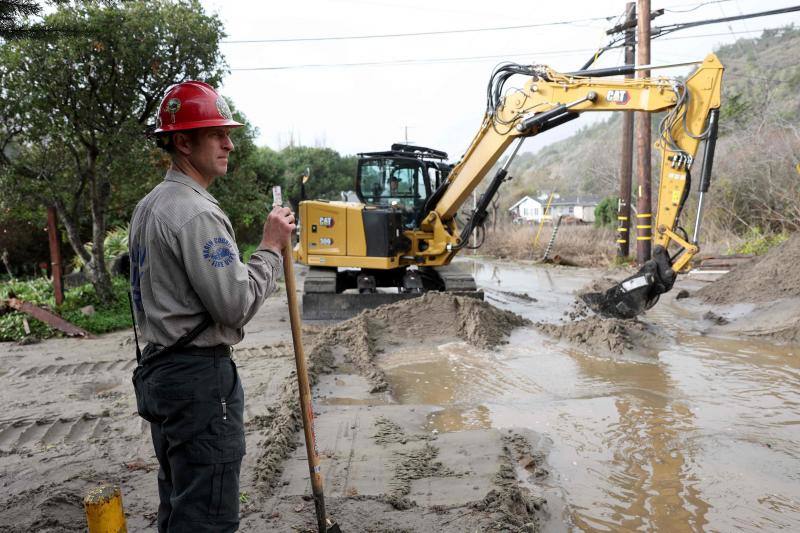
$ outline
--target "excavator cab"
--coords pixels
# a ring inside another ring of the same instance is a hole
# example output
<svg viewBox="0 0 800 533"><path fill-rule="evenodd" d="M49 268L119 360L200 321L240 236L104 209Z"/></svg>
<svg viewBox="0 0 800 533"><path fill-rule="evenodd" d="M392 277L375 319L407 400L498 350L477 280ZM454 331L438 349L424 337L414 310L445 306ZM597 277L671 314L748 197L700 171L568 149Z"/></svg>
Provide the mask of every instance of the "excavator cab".
<svg viewBox="0 0 800 533"><path fill-rule="evenodd" d="M366 205L399 210L402 214L403 225L405 229L416 229L427 213L425 207L429 199L446 179L452 167L446 162L448 155L444 152L429 148L403 144L393 144L390 151L365 153L359 154L356 182L356 193L360 201Z"/></svg>

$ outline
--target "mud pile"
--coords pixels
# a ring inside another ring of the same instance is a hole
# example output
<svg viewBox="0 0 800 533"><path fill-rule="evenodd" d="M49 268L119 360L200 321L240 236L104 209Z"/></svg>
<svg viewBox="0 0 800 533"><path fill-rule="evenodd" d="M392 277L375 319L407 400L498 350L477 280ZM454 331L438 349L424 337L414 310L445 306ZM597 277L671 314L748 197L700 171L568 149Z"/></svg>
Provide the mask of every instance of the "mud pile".
<svg viewBox="0 0 800 533"><path fill-rule="evenodd" d="M593 351L606 351L616 354L621 354L628 350L632 350L644 344L649 344L653 335L644 323L633 320L624 320L591 316L582 319L561 324L539 323L535 325L539 330L555 338L585 347Z"/></svg>
<svg viewBox="0 0 800 533"><path fill-rule="evenodd" d="M512 312L498 309L483 301L473 298L457 296L443 293L429 292L419 298L401 301L362 312L356 317L342 324L367 322L374 327L383 328L390 334L401 334L407 338L418 338L422 339L445 332L449 332L474 345L483 348L491 348L502 343L514 328L528 324L527 320Z"/></svg>
<svg viewBox="0 0 800 533"><path fill-rule="evenodd" d="M429 292L419 298L405 300L363 311L359 315L339 324L328 327L318 332L319 336L328 340L329 344L343 346L346 350L346 356L373 384L372 392L384 391L388 386L383 373L374 363L373 358L389 346L405 345L411 343L428 343L451 339L460 339L480 348L492 348L504 342L514 328L529 324L528 320L512 312L499 309L481 300L441 293Z"/></svg>
<svg viewBox="0 0 800 533"><path fill-rule="evenodd" d="M697 291L694 295L708 303L717 304L727 304L739 302L767 302L785 298L800 297L800 270L794 267L800 263L800 234L796 234L760 258L738 267L711 284Z"/></svg>
<svg viewBox="0 0 800 533"><path fill-rule="evenodd" d="M658 335L645 324L635 319L629 320L602 317L594 314L580 298L583 294L595 292L604 292L618 282L606 276L591 282L577 292L578 297L570 309L564 313L566 317L561 323L536 323L535 327L549 336L575 344L591 351L615 354L622 354L627 351L653 345Z"/></svg>

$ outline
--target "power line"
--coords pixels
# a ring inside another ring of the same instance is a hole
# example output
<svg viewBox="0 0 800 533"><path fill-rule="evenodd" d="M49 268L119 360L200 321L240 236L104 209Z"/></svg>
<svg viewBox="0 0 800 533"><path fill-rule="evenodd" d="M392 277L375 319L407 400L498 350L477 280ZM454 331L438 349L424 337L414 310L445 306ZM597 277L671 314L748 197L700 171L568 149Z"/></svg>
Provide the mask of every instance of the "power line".
<svg viewBox="0 0 800 533"><path fill-rule="evenodd" d="M650 35L652 39L680 30L704 25L735 21L740 20L800 11L800 6L794 6L790 7L748 14L741 14L737 16L703 20L684 23L677 23L669 25L652 27ZM588 68L603 52L617 47L619 42L623 40L624 36L618 35L630 25L626 23L614 27L605 32L610 35L615 34L618 36L613 38L606 46L597 50L591 60L584 64L583 69ZM650 20L664 13L664 9L660 9L650 13ZM721 3L721 1L712 1L711 3ZM731 29L730 34L735 34Z"/></svg>
<svg viewBox="0 0 800 533"><path fill-rule="evenodd" d="M800 5L790 7L760 12L741 15L683 23L679 23L652 28L652 35L654 38L675 31L704 25L741 20L753 18L781 14L800 11Z"/></svg>
<svg viewBox="0 0 800 533"><path fill-rule="evenodd" d="M260 67L232 68L230 72L296 70L310 68L342 68L372 66L398 66L418 64L433 64L478 61L493 59L499 59L524 56L540 56L545 55L553 57L567 56L573 54L591 52L595 50L591 48L561 50L557 52L539 51L533 52L474 56L431 58L404 59L398 60L375 61L344 63L306 64ZM677 37L668 37L660 39L660 41L689 39L737 34L758 33L769 29L716 33ZM613 48L622 48L622 44L610 47Z"/></svg>
<svg viewBox="0 0 800 533"><path fill-rule="evenodd" d="M712 0L710 1L702 2L698 4L689 4L677 5L663 8L665 12L676 13L682 13L691 12L696 10L707 5L723 3L729 2L733 0ZM688 5L695 6L688 9L683 10L673 9L676 7L690 6Z"/></svg>
<svg viewBox="0 0 800 533"><path fill-rule="evenodd" d="M584 53L593 49L576 49L556 52L547 52L543 51L527 53L518 53L476 56L433 58L392 60L345 63L305 64L267 67L235 68L229 69L232 71L256 71L285 70L309 68L322 68L333 67L337 68L346 67L374 66L385 65L399 65L456 62L482 60L535 55L552 55L557 56L564 55L568 55L572 53Z"/></svg>
<svg viewBox="0 0 800 533"><path fill-rule="evenodd" d="M385 34L338 36L304 37L262 39L223 40L220 44L243 44L307 42L393 38L470 33L489 31L499 31L578 24L585 22L608 21L613 20L617 16L608 16L533 24L491 27L446 30ZM690 9L684 10L677 10L669 8L663 10L679 13L692 11L707 5L728 2L733 0L711 0L705 2L686 4L678 4L671 7L694 6Z"/></svg>
<svg viewBox="0 0 800 533"><path fill-rule="evenodd" d="M420 32L385 34L338 36L308 37L268 39L236 40L232 40L220 41L224 44L280 43L295 42L305 42L370 39L412 37L419 36L470 33L489 31L498 31L535 28L544 27L575 24L584 22L603 21L607 21L616 17L612 16L610 17L600 17L543 23L508 26L461 29Z"/></svg>

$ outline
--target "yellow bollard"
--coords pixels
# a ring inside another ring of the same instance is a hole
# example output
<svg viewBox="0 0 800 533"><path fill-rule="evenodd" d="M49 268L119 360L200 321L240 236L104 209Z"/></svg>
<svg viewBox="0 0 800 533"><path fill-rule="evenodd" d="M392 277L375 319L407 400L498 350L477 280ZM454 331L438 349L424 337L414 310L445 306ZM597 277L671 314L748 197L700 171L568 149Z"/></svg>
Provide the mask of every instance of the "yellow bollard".
<svg viewBox="0 0 800 533"><path fill-rule="evenodd" d="M121 491L118 486L105 485L91 490L84 499L84 504L87 520L89 533L128 533L122 503Z"/></svg>

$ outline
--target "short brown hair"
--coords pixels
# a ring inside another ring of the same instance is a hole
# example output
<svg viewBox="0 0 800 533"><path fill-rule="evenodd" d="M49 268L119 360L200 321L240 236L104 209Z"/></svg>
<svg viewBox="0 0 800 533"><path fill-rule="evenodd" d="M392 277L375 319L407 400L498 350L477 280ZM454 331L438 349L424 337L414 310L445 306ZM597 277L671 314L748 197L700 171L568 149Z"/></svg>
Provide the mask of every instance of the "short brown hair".
<svg viewBox="0 0 800 533"><path fill-rule="evenodd" d="M190 130L183 130L156 135L156 145L169 154L172 155L176 152L173 140L174 135L181 133L189 135L194 140L196 139L197 129Z"/></svg>

